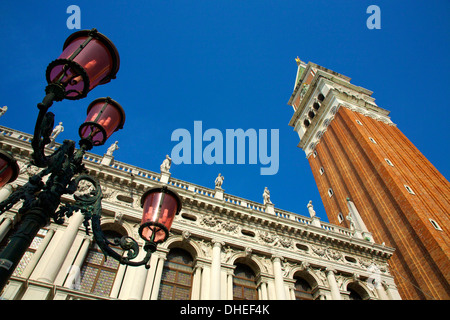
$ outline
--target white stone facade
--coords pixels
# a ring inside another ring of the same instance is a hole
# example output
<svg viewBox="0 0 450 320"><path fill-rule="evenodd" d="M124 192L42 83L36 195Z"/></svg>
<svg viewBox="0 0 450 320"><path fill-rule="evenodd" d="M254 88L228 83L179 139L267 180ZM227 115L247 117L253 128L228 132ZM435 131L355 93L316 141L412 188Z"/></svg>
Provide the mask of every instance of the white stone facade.
<svg viewBox="0 0 450 320"><path fill-rule="evenodd" d="M310 283L312 298L325 300L345 300L350 298L350 287L364 299L400 299L393 277L389 272L388 262L395 250L361 236L358 230L352 230L321 222L317 216L308 217L277 209L270 203L265 205L226 194L221 188L211 189L173 178L166 172L158 173L136 167L116 161L110 156L101 157L87 152L84 163L89 173L100 181L104 196L102 226L106 229L118 231L139 241L138 229L142 213L139 200L146 189L166 184L181 196L183 204L182 212L175 218L168 241L158 246L157 251L152 255L150 268L119 265L109 296L100 296L73 289L74 270L80 270L92 245L92 235L86 235L81 213L76 213L62 225L51 224L20 276L13 276L1 295L1 299L16 300L52 299L56 300L85 299L157 300L166 256L172 248L182 248L190 253L194 261L190 298L194 300L232 300L234 270L237 262L245 264L253 269L259 300L295 300L295 279L299 276ZM0 192L0 201L6 198L16 186L25 184L29 177L39 171L34 167L27 167L32 150L30 145L31 135L0 126L0 148L13 152L21 169L19 177L12 185L6 185ZM20 202L11 210L0 216L0 241L18 221L16 215ZM381 282L379 286L370 285L374 277Z"/></svg>

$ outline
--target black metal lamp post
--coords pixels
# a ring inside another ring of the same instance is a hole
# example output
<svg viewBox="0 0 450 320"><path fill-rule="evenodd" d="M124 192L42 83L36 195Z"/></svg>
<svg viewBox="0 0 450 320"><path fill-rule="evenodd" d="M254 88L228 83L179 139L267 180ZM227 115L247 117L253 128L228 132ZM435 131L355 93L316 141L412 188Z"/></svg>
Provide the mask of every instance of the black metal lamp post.
<svg viewBox="0 0 450 320"><path fill-rule="evenodd" d="M100 227L102 190L99 182L93 177L83 174L86 171L82 162L85 152L95 146L103 145L113 132L123 128L125 120L125 114L120 104L108 97L94 100L88 107L86 120L79 128L80 148L76 150L74 141L65 140L61 146L49 156L45 155L44 148L50 141L50 136L54 123L54 114L48 111L54 102L65 99L74 100L84 98L90 90L115 78L119 69L120 61L117 50L112 42L94 29L76 32L67 38L61 56L49 64L46 73L47 80L46 95L42 102L38 104L39 112L35 127L32 143L33 152L31 163L43 169L0 204L0 215L22 199L22 207L17 211L22 220L18 230L10 239L8 244L0 254L0 293L25 252L40 229L48 224L51 218L55 223L61 224L77 210L82 211L87 234L91 222L94 239L106 256L110 256L123 264L135 266L144 265L148 268L151 254L156 250L157 244L166 240L174 217L181 210L181 201L177 194L166 187L152 189L145 193L142 199L144 210L140 234L145 241L144 249L147 253L142 261L131 261L138 256L139 247L136 241L129 237L117 238L111 241L106 238ZM10 155L2 152L0 156L0 185L13 181L18 175L17 164ZM74 194L82 180L92 184L94 190L86 195L78 195ZM65 194L72 194L76 202L69 204L61 204L61 196ZM120 255L109 246L119 244L126 254ZM49 175L45 184L41 179Z"/></svg>

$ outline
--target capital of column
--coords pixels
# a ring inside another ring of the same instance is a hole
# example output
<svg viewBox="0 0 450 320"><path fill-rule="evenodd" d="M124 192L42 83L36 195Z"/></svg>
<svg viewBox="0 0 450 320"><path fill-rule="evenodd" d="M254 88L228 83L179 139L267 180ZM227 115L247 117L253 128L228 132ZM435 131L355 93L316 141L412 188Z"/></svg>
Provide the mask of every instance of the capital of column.
<svg viewBox="0 0 450 320"><path fill-rule="evenodd" d="M156 249L158 250L154 253L156 255L158 259L161 259L166 260L167 258L168 251L161 251L160 249Z"/></svg>
<svg viewBox="0 0 450 320"><path fill-rule="evenodd" d="M196 263L193 268L194 273L196 270L200 270L200 272L203 268L203 265L201 264Z"/></svg>
<svg viewBox="0 0 450 320"><path fill-rule="evenodd" d="M360 281L360 275L356 273L355 272L352 276L352 279L357 282Z"/></svg>
<svg viewBox="0 0 450 320"><path fill-rule="evenodd" d="M328 273L336 274L337 273L336 269L330 267L326 267L325 272Z"/></svg>
<svg viewBox="0 0 450 320"><path fill-rule="evenodd" d="M90 245L93 241L93 236L91 235L84 235L83 237L83 241L89 241L89 243Z"/></svg>
<svg viewBox="0 0 450 320"><path fill-rule="evenodd" d="M220 248L225 245L225 242L222 241L217 239L212 239L211 242L213 245L213 247L218 247Z"/></svg>
<svg viewBox="0 0 450 320"><path fill-rule="evenodd" d="M276 260L280 262L284 259L283 258L281 255L277 254L273 254L271 258L273 262L274 261Z"/></svg>

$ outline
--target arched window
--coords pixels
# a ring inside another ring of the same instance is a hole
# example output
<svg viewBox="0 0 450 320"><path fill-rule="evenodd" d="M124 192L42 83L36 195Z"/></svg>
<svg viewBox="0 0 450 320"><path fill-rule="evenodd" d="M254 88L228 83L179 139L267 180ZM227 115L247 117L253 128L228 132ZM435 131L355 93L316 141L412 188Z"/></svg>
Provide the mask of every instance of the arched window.
<svg viewBox="0 0 450 320"><path fill-rule="evenodd" d="M348 289L349 293L350 292L349 296L350 300L363 300L362 298L359 294L359 293L352 289Z"/></svg>
<svg viewBox="0 0 450 320"><path fill-rule="evenodd" d="M321 92L317 97L317 99L321 102L326 98L324 96Z"/></svg>
<svg viewBox="0 0 450 320"><path fill-rule="evenodd" d="M298 277L294 277L295 280L296 278L295 287L295 296L296 300L313 300L312 289L311 285L305 280L302 278Z"/></svg>
<svg viewBox="0 0 450 320"><path fill-rule="evenodd" d="M233 300L257 300L258 298L257 289L255 279L255 274L252 269L248 266L240 263L236 263L236 267L234 271L233 284Z"/></svg>
<svg viewBox="0 0 450 320"><path fill-rule="evenodd" d="M191 255L186 250L179 248L172 248L167 256L162 273L161 283L158 296L158 300L189 300L191 296L192 281L193 275L193 267L194 261Z"/></svg>
<svg viewBox="0 0 450 320"><path fill-rule="evenodd" d="M106 260L104 255L96 243L89 251L80 272L80 291L105 296L109 296L119 267L119 262L116 260L110 257ZM106 237L111 240L117 237L122 237L122 235L113 231L103 231ZM118 247L113 249L120 254L124 251L119 247Z"/></svg>
<svg viewBox="0 0 450 320"><path fill-rule="evenodd" d="M370 297L366 289L365 289L359 284L354 282L347 284L347 290L349 293L349 299L352 300L368 300Z"/></svg>

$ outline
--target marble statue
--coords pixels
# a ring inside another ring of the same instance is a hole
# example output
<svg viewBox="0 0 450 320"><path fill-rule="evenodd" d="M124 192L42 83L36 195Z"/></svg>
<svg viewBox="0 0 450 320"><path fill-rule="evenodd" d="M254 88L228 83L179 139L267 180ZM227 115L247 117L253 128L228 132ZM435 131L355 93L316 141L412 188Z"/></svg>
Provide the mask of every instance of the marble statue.
<svg viewBox="0 0 450 320"><path fill-rule="evenodd" d="M268 204L272 204L271 200L270 199L270 192L266 186L263 193L263 195L264 205Z"/></svg>
<svg viewBox="0 0 450 320"><path fill-rule="evenodd" d="M215 180L215 187L217 188L221 188L222 185L224 180L224 176L220 175L222 174L220 172Z"/></svg>
<svg viewBox="0 0 450 320"><path fill-rule="evenodd" d="M51 147L53 147L55 144L56 138L60 133L64 131L64 127L62 126L62 122L58 122L60 123L58 125L54 127L50 136L50 143L46 146Z"/></svg>
<svg viewBox="0 0 450 320"><path fill-rule="evenodd" d="M308 210L309 213L311 218L314 217L315 217L316 213L314 209L313 210L312 200L310 200L307 206Z"/></svg>
<svg viewBox="0 0 450 320"><path fill-rule="evenodd" d="M169 170L171 166L172 160L169 156L170 155L166 155L166 158L161 165L160 168L162 172L169 172Z"/></svg>
<svg viewBox="0 0 450 320"><path fill-rule="evenodd" d="M112 156L114 151L119 149L118 145L118 141L114 141L116 142L112 144L107 150L106 154L110 156Z"/></svg>

